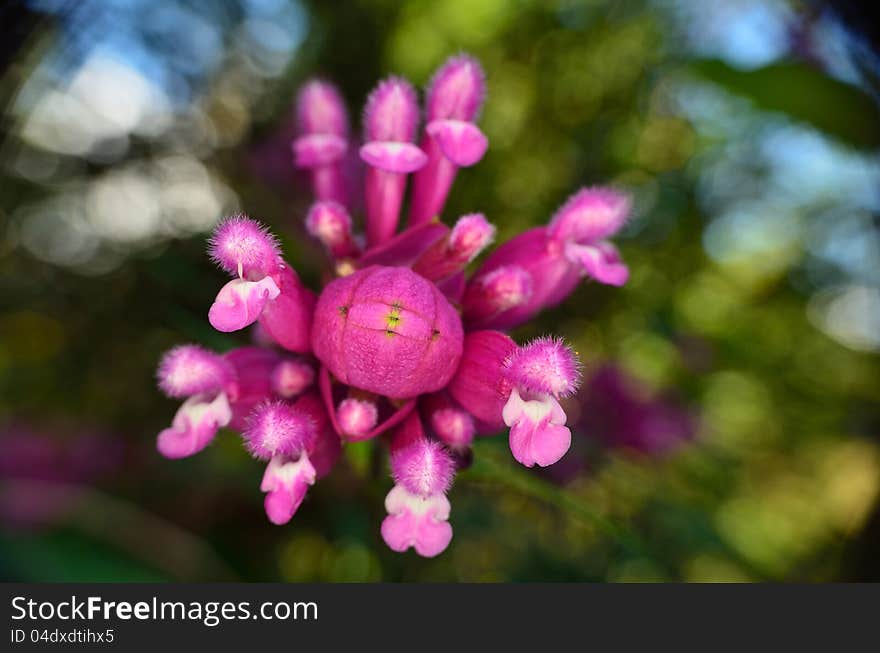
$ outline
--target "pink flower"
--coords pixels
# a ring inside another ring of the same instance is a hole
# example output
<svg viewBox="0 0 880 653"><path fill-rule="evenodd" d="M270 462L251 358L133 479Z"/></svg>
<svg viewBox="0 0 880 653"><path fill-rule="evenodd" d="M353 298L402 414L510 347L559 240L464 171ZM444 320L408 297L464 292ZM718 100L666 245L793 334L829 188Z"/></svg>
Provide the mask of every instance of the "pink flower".
<svg viewBox="0 0 880 653"><path fill-rule="evenodd" d="M489 143L475 123L487 92L483 71L473 58L459 55L442 66L430 83L426 104L427 122L419 138L420 109L415 91L406 80L390 76L371 92L364 114L364 145L357 151L365 171L365 215L358 216L342 168L351 137L345 108L336 89L325 82L309 82L299 94L297 136L292 145L296 166L310 170L315 201L304 218L308 232L325 248L333 275L317 295L305 287L266 228L241 214L219 224L210 242L211 257L234 278L222 288L209 312L209 322L218 330L232 333L256 322L260 343L219 355L191 345L173 350L160 363L159 384L169 396L186 399L171 427L160 434L159 451L172 458L191 454L206 446L223 425L239 431L250 454L268 463L262 481L267 517L275 524L287 523L300 508L310 487L333 468L344 443L377 438L390 444L393 485L386 498L381 534L390 548L434 557L448 547L452 538L448 493L455 473L469 464L474 437L493 435L508 426L511 452L521 464L546 466L558 461L570 446L570 434L559 399L574 392L580 379L576 354L558 338L540 338L522 347L499 329L523 323L540 310L562 301L585 275L616 286L624 282L627 270L609 241L629 215L629 199L615 191L597 188L577 192L545 226L530 230L499 246L472 275L467 269L492 244L497 230L481 212L461 216L451 228L438 219L459 169L479 162ZM409 226L398 231L403 196L412 173L413 185ZM362 216L365 238L354 227Z"/></svg>
<svg viewBox="0 0 880 653"><path fill-rule="evenodd" d="M588 277L608 285L623 286L628 278L628 270L615 247L607 240L621 228L629 214L631 203L627 196L611 189L601 188L586 188L574 194L556 213L548 226L531 229L502 245L489 256L470 282L466 292L465 323L483 328L511 328L522 324L542 310L557 305L569 295L583 278ZM515 265L529 275L530 281L521 285L529 290L505 310L492 311L485 304L486 286L495 282L491 275Z"/></svg>

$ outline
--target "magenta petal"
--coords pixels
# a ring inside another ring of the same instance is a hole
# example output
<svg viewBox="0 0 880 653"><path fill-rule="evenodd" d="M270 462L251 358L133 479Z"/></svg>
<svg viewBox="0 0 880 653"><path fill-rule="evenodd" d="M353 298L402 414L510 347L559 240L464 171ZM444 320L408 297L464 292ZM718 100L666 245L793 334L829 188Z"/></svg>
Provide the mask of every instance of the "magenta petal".
<svg viewBox="0 0 880 653"><path fill-rule="evenodd" d="M315 470L307 456L303 455L297 462L286 461L278 456L270 461L263 478L260 489L267 494L264 505L267 516L272 523L279 525L287 523L294 515L304 499L310 485L314 484L316 475Z"/></svg>
<svg viewBox="0 0 880 653"><path fill-rule="evenodd" d="M559 461L569 449L571 444L571 432L567 427L550 423L546 420L537 423L524 420L514 425L511 429L509 442L511 451L515 459L526 467L531 467L537 464L543 468Z"/></svg>
<svg viewBox="0 0 880 653"><path fill-rule="evenodd" d="M488 139L476 125L470 122L457 120L436 120L429 123L426 127L426 132L437 141L444 155L457 166L462 167L472 166L481 160L488 148Z"/></svg>
<svg viewBox="0 0 880 653"><path fill-rule="evenodd" d="M228 425L233 415L225 394L220 393L212 401L206 401L204 396L193 397L182 404L175 416L171 427L163 430L158 436L157 448L162 455L168 458L175 459L191 456L204 449L213 439L219 427Z"/></svg>
<svg viewBox="0 0 880 653"><path fill-rule="evenodd" d="M412 495L399 485L393 488L386 497L385 505L389 514L382 523L381 532L386 543L393 551L402 552L411 546L423 557L434 557L446 549L452 538L452 528L447 521L450 511L450 504L444 495L440 494L424 498Z"/></svg>
<svg viewBox="0 0 880 653"><path fill-rule="evenodd" d="M514 388L503 410L504 422L511 427L509 443L511 451L515 459L526 467L531 467L537 464L543 467L556 463L569 450L571 443L571 432L565 425L566 415L556 400L551 395L543 396L536 399L523 399L518 390Z"/></svg>
<svg viewBox="0 0 880 653"><path fill-rule="evenodd" d="M607 241L602 241L592 245L581 245L570 243L566 245L565 252L568 258L580 264L585 272L591 277L604 284L616 286L623 286L629 278L629 269L622 260L616 247Z"/></svg>
<svg viewBox="0 0 880 653"><path fill-rule="evenodd" d="M218 331L225 332L236 331L248 326L257 320L267 302L277 297L280 291L271 277L267 277L257 282L253 282L242 279L234 279L222 287L208 313L209 323Z"/></svg>
<svg viewBox="0 0 880 653"><path fill-rule="evenodd" d="M417 521L415 516L411 512L407 511L396 515L388 515L383 521L381 527L381 533L383 538L386 543L393 551L400 552L406 551L413 543L414 538L413 535L417 529Z"/></svg>
<svg viewBox="0 0 880 653"><path fill-rule="evenodd" d="M299 137L293 142L292 147L296 167L310 168L328 165L337 161L343 157L347 148L346 139L333 134L315 133Z"/></svg>
<svg viewBox="0 0 880 653"><path fill-rule="evenodd" d="M420 169L427 163L427 155L417 146L411 143L383 141L371 141L360 148L360 156L369 165L389 172L400 173L410 173Z"/></svg>

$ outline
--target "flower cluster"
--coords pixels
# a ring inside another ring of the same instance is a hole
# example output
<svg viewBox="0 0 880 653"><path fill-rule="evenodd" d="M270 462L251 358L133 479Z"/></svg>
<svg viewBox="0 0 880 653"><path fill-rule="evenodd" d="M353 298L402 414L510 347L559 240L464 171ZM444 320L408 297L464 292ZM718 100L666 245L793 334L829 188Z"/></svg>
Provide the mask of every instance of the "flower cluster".
<svg viewBox="0 0 880 653"><path fill-rule="evenodd" d="M171 425L158 436L158 451L171 459L195 454L209 444L221 426L239 430L249 453L268 464L261 484L268 518L278 525L291 520L312 484L331 470L344 443L381 437L388 445L394 486L386 497L387 516L380 529L385 542L396 552L412 547L422 556L437 556L451 541L449 489L476 436L495 434L508 426L511 453L525 467L552 465L566 453L572 440L559 399L576 391L580 376L577 355L559 339L546 337L519 347L503 330L525 323L542 310L560 303L584 277L615 286L625 283L628 271L609 239L624 225L631 204L625 195L608 188L586 188L571 196L546 226L531 229L500 246L469 276L466 268L492 243L496 230L480 212L459 217L451 228L441 221L444 205L459 169L475 165L486 153L489 142L476 123L486 94L483 70L472 57L456 56L444 63L426 90L425 125L417 145L421 113L416 92L406 80L393 76L379 83L367 101L358 156L363 165L365 238L354 232L350 162L353 150L347 113L336 88L324 81L307 82L297 97L298 134L292 145L295 166L308 171L315 201L305 217L306 231L322 245L333 265L334 277L317 295L303 285L264 226L242 215L228 218L217 227L210 242L210 257L233 278L219 292L207 315L214 329L231 333L257 323L261 346L246 346L221 355L190 344L168 351L158 368L159 386L168 396L185 399ZM411 188L406 228L398 229L408 182Z"/></svg>

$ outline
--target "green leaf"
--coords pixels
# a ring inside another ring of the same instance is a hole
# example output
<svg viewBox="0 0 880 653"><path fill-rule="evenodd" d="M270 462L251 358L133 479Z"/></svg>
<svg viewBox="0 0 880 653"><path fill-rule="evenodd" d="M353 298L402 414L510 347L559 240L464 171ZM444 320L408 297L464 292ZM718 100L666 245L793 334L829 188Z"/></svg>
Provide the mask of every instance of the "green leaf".
<svg viewBox="0 0 880 653"><path fill-rule="evenodd" d="M699 76L723 87L732 93L749 98L758 108L783 113L797 121L804 122L845 143L860 149L875 149L880 146L880 110L870 95L853 85L834 79L815 69L800 63L786 62L770 65L752 70L738 70L721 61L712 59L695 61L690 69Z"/></svg>

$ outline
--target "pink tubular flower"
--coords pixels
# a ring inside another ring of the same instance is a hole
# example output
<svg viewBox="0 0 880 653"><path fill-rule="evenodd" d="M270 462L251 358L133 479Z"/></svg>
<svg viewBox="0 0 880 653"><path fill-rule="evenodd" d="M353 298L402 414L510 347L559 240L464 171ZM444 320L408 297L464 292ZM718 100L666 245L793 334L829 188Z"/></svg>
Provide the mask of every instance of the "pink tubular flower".
<svg viewBox="0 0 880 653"><path fill-rule="evenodd" d="M505 373L513 387L502 412L504 423L510 427L510 448L515 458L528 468L534 465L547 466L557 462L569 449L571 442L571 431L565 426L566 415L556 399L574 393L580 381L579 365L574 353L561 340L553 338L540 338L512 353L505 362Z"/></svg>
<svg viewBox="0 0 880 653"><path fill-rule="evenodd" d="M557 212L548 226L531 229L502 245L489 256L471 281L466 294L465 322L483 328L511 328L523 323L542 310L556 305L565 299L585 276L605 284L622 286L628 278L628 270L616 249L607 239L620 229L628 216L631 204L628 197L614 190L601 188L585 188L573 195ZM528 297L507 309L494 313L483 305L480 286L484 286L493 272L514 264L527 272L531 281Z"/></svg>
<svg viewBox="0 0 880 653"><path fill-rule="evenodd" d="M472 166L481 160L488 147L488 140L474 123L486 96L485 76L479 62L465 54L448 60L437 72L429 85L427 97L427 121L426 132L422 141L422 148L427 154L427 163L415 176L413 186L413 198L409 224L414 225L427 221L441 213L458 168Z"/></svg>
<svg viewBox="0 0 880 653"><path fill-rule="evenodd" d="M234 367L221 356L195 345L182 345L174 348L165 354L160 362L157 374L160 389L168 396L174 398L187 398L177 411L170 428L166 428L158 435L157 448L162 455L169 458L180 458L190 456L204 449L213 439L218 429L228 425L232 419L232 412L229 396L235 397L238 393L237 376Z"/></svg>
<svg viewBox="0 0 880 653"><path fill-rule="evenodd" d="M424 166L427 158L423 151L413 143L419 118L419 110L415 92L409 83L400 78L391 77L378 85L368 99L364 117L364 123L367 142L360 149L360 157L369 167L366 184L367 240L370 246L378 245L388 240L396 230L406 182L406 175Z"/></svg>
<svg viewBox="0 0 880 653"><path fill-rule="evenodd" d="M348 116L340 95L333 85L319 80L314 80L304 85L300 91L297 104L298 129L301 135L292 143L295 166L311 170L312 185L315 195L322 200L329 200L345 204L348 196L342 169L344 157L348 148Z"/></svg>
<svg viewBox="0 0 880 653"><path fill-rule="evenodd" d="M245 328L258 320L270 337L283 347L292 351L308 351L312 315L315 299L314 294L303 287L295 273L282 259L276 240L257 222L240 214L223 221L216 229L208 247L211 257L221 268L237 276L221 289L209 311L209 323L219 331L230 332Z"/></svg>
<svg viewBox="0 0 880 653"><path fill-rule="evenodd" d="M530 230L499 246L472 275L466 269L493 241L497 231L481 212L464 215L451 228L438 219L458 169L476 163L486 151L487 139L474 124L486 95L483 71L474 59L462 55L449 60L434 76L427 95L427 123L416 146L420 114L416 96L408 82L394 76L380 83L370 95L364 114L364 143L358 153L366 169L364 216L348 200L341 167L350 139L345 109L336 90L325 82L309 82L298 96L298 135L293 144L296 165L311 170L315 200L304 220L308 231L325 248L330 264L319 296L308 290L282 256L277 240L260 224L239 214L219 224L211 240L210 255L233 279L219 292L208 321L219 331L233 332L255 323L259 342L218 355L193 345L171 350L159 365L159 386L167 395L185 400L169 429L159 434L159 451L169 457L183 457L203 449L223 425L240 432L251 455L267 464L261 486L268 520L281 525L294 517L311 485L332 470L344 444L369 439L390 445L393 486L385 501L388 513L380 530L390 548L434 557L451 542L449 490L454 474L470 465L475 437L497 434L508 426L511 453L523 466L551 465L569 448L570 434L559 399L573 393L579 381L579 364L573 351L556 338L541 338L521 347L500 329L521 324L542 309L560 303L585 275L616 286L625 281L626 269L608 239L620 229L629 213L629 199L615 191L593 187L576 193L545 226ZM397 229L408 175L415 172L409 226ZM363 218L367 238L355 231L355 219Z"/></svg>
<svg viewBox="0 0 880 653"><path fill-rule="evenodd" d="M383 538L391 549L400 552L412 547L423 557L433 557L444 551L452 539L452 529L447 520L450 513L450 504L446 496L455 472L455 465L449 453L440 443L426 439L418 416L414 412L399 428L392 446L391 467L395 485L386 497L385 504L388 515L382 523L381 530Z"/></svg>

